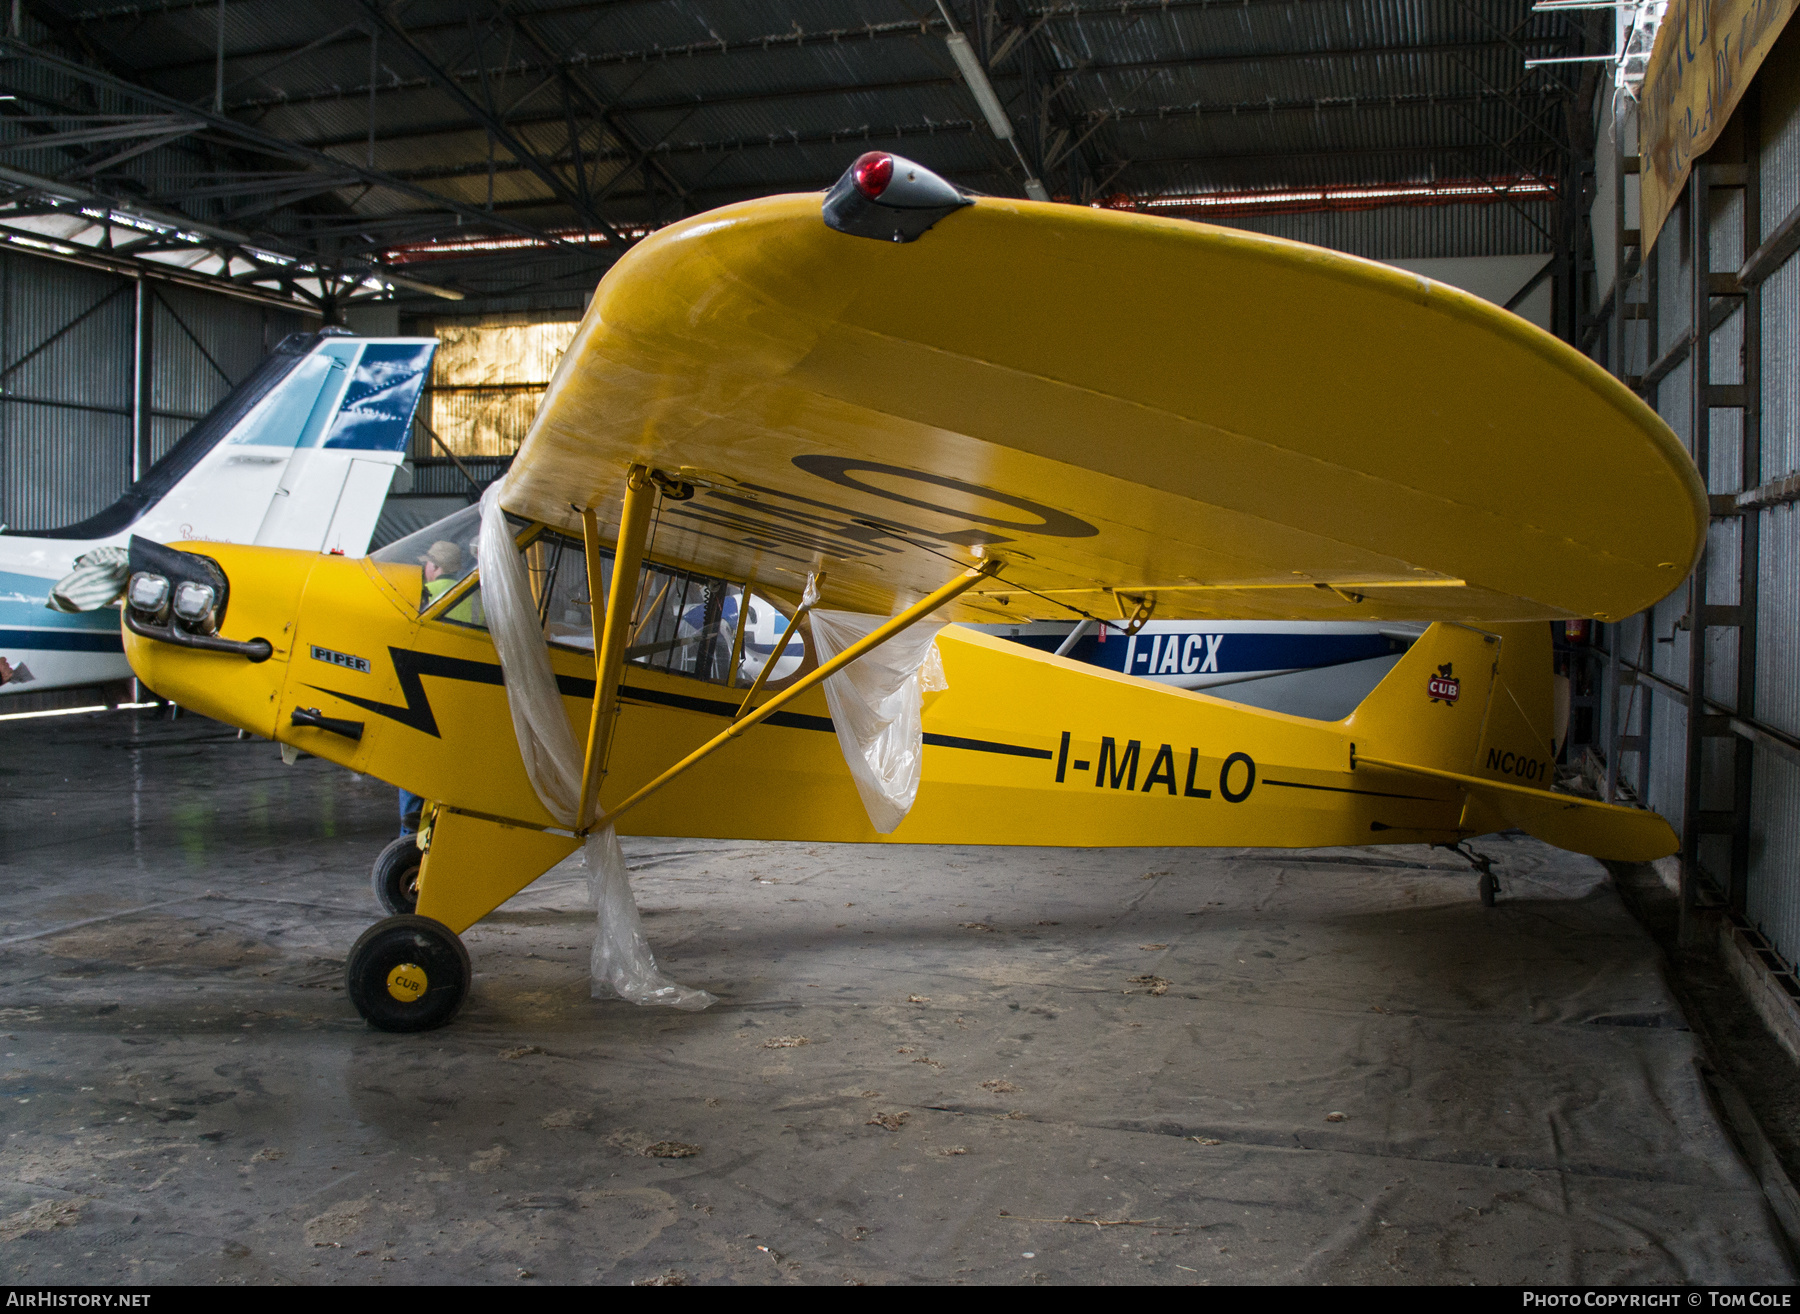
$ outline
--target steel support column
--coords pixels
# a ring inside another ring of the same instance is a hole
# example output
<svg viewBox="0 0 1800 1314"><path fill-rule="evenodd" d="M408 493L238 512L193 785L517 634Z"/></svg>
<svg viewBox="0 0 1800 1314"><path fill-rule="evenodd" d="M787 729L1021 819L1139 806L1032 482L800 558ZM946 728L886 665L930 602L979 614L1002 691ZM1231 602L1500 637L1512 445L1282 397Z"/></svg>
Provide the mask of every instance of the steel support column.
<svg viewBox="0 0 1800 1314"><path fill-rule="evenodd" d="M131 432L129 483L134 483L143 477L150 463L148 457L151 445L150 410L151 395L150 322L152 307L149 292L143 277L135 279L133 311Z"/></svg>
<svg viewBox="0 0 1800 1314"><path fill-rule="evenodd" d="M1615 377L1623 379L1629 371L1626 359L1625 308L1627 300L1627 262L1625 254L1629 231L1626 222L1625 150L1622 127L1616 120L1616 100L1614 110L1612 190L1614 218L1610 337L1608 366ZM1623 626L1619 621L1606 623L1607 644L1605 750L1604 801L1611 803L1618 800L1620 742L1625 732L1621 722L1620 678L1622 667Z"/></svg>
<svg viewBox="0 0 1800 1314"><path fill-rule="evenodd" d="M1737 526L1735 555L1728 551L1726 527L1714 524L1689 583L1686 753L1682 804L1681 935L1685 944L1699 933L1698 909L1712 903L1719 885L1728 905L1741 907L1749 860L1751 742L1734 734L1728 717L1708 713L1709 637L1711 630L1737 630L1738 652L1729 706L1747 715L1746 694L1754 691L1755 521L1743 518ZM1714 522L1737 516L1736 497L1760 460L1757 390L1751 388L1756 337L1750 327L1752 304L1735 268L1716 272L1712 267L1714 193L1727 190L1741 191L1741 252L1755 249L1758 224L1753 186L1755 154L1740 147L1737 160L1728 160L1723 142L1693 167L1687 200L1691 258L1689 347L1691 451L1714 500ZM1741 411L1738 487L1716 489L1712 457L1712 413L1725 408ZM1744 372L1737 383L1714 383L1712 336L1728 320L1733 301L1745 318ZM1733 806L1727 813L1707 808L1707 740L1731 740ZM1730 836L1730 854L1725 871L1707 872L1701 863L1704 836L1723 833ZM1735 602L1719 605L1708 601L1709 572L1716 566L1735 577ZM1716 302L1726 314L1713 313Z"/></svg>

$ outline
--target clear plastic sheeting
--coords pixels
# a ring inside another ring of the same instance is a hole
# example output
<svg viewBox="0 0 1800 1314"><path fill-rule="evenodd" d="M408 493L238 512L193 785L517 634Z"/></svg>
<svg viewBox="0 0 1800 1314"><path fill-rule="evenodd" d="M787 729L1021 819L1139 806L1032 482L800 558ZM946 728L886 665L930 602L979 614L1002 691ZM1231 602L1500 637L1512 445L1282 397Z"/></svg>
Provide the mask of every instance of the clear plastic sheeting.
<svg viewBox="0 0 1800 1314"><path fill-rule="evenodd" d="M509 707L521 755L537 795L553 818L573 831L582 828L578 818L583 760L556 684L527 571L495 492L496 484L483 497L479 556L487 623L501 663ZM717 1001L709 992L680 985L661 973L647 944L616 835L610 825L588 835L581 850L598 919L591 966L593 998L619 998L642 1005L661 1004L695 1012Z"/></svg>
<svg viewBox="0 0 1800 1314"><path fill-rule="evenodd" d="M920 621L824 680L825 696L845 760L875 830L882 834L892 833L904 819L916 798L922 770L922 701L924 692L947 688L934 640L947 622ZM853 612L814 610L810 614L813 642L821 665L886 623L887 618Z"/></svg>
<svg viewBox="0 0 1800 1314"><path fill-rule="evenodd" d="M527 774L546 809L561 824L578 831L585 820L575 817L580 798L582 759L552 669L535 599L523 560L514 543L513 531L496 497L497 483L483 495L479 550L482 594L490 633L502 666L509 709Z"/></svg>
<svg viewBox="0 0 1800 1314"><path fill-rule="evenodd" d="M591 897L597 908L598 927L591 958L592 997L617 998L641 1005L663 1005L687 1011L700 1011L717 1000L706 990L679 985L660 972L646 940L622 850L611 825L589 838L584 849Z"/></svg>
<svg viewBox="0 0 1800 1314"><path fill-rule="evenodd" d="M126 586L128 570L128 549L118 546L108 546L92 550L75 559L71 571L52 586L46 605L49 609L66 613L78 613L98 610L116 601Z"/></svg>

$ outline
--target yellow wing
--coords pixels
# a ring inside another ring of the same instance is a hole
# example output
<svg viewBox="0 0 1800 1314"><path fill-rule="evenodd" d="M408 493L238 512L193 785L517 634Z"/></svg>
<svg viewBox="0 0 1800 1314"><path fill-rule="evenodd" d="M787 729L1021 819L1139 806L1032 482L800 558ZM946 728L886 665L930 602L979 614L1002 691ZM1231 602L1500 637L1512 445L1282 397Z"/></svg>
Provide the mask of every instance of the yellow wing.
<svg viewBox="0 0 1800 1314"><path fill-rule="evenodd" d="M1631 614L1666 594L1690 569L1708 521L1703 486L1675 434L1594 363L1518 318L1454 289L1371 262L1254 234L1112 211L986 198L946 216L913 243L881 242L828 229L814 194L766 198L702 215L662 231L631 250L602 282L503 490L508 509L573 529L572 503L616 520L622 471L633 460L695 480L699 495L663 506L652 554L711 573L795 588L808 570L827 571L826 604L880 612L929 590L981 551L1010 557L1003 579L950 609L962 621L1071 616L1065 604L1113 617L1154 596L1157 616L1495 620Z"/></svg>

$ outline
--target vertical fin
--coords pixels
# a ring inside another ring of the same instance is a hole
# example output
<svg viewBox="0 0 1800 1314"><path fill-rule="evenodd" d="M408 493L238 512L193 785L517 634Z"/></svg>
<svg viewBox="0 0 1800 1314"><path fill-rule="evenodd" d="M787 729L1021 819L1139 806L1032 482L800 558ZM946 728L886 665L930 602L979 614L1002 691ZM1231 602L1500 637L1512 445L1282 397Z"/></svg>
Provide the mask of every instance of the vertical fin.
<svg viewBox="0 0 1800 1314"><path fill-rule="evenodd" d="M1548 790L1554 784L1555 736L1555 697L1551 629L1546 621L1498 624L1483 630L1441 623L1432 625L1360 706L1343 723L1362 755Z"/></svg>
<svg viewBox="0 0 1800 1314"><path fill-rule="evenodd" d="M1341 723L1361 754L1459 773L1469 773L1483 739L1492 694L1501 662L1501 641L1497 633L1438 622L1430 626L1364 701Z"/></svg>

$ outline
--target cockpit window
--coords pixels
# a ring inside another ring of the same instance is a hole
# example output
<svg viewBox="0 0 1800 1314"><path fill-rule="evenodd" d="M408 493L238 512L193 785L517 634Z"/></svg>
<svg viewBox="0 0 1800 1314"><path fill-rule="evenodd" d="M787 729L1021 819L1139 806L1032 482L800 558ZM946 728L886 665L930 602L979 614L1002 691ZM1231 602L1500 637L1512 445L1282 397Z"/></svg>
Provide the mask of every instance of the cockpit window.
<svg viewBox="0 0 1800 1314"><path fill-rule="evenodd" d="M626 662L731 687L746 688L768 664L770 672L764 687L773 693L817 664L804 630L790 627L795 607L731 582L659 564L644 564L626 644ZM452 592L458 595L432 616L435 621L486 629L479 581L461 587L479 565L480 508L472 505L371 554L371 562L424 614ZM596 613L603 617L611 582L613 552L601 550L602 588L598 602L589 596L585 554L581 541L544 528L522 550L548 644L591 654L594 650ZM508 516L516 531L528 523Z"/></svg>
<svg viewBox="0 0 1800 1314"><path fill-rule="evenodd" d="M418 610L423 613L477 569L481 518L480 507L472 505L393 543L370 555L372 560L380 566L384 575L405 593L416 594ZM465 623L480 623L473 617L455 617Z"/></svg>
<svg viewBox="0 0 1800 1314"><path fill-rule="evenodd" d="M787 616L766 598L753 594L747 608L741 584L658 564L645 563L640 576L632 620L627 631L626 658L628 663L738 688L750 684L779 643L782 648L767 686L775 690L807 664L808 652L802 635L789 632ZM549 644L593 653L595 612L603 616L611 581L613 553L601 550L602 590L598 606L588 596L584 549L579 542L547 530L525 552Z"/></svg>
<svg viewBox="0 0 1800 1314"><path fill-rule="evenodd" d="M548 530L533 541L524 555L548 642L592 652L594 645L593 607L588 596L585 551L581 543ZM612 556L603 552L602 613L606 589L610 583Z"/></svg>
<svg viewBox="0 0 1800 1314"><path fill-rule="evenodd" d="M640 598L636 621L627 650L627 661L720 684L729 682L742 589L739 585L686 571L651 564L640 583Z"/></svg>

